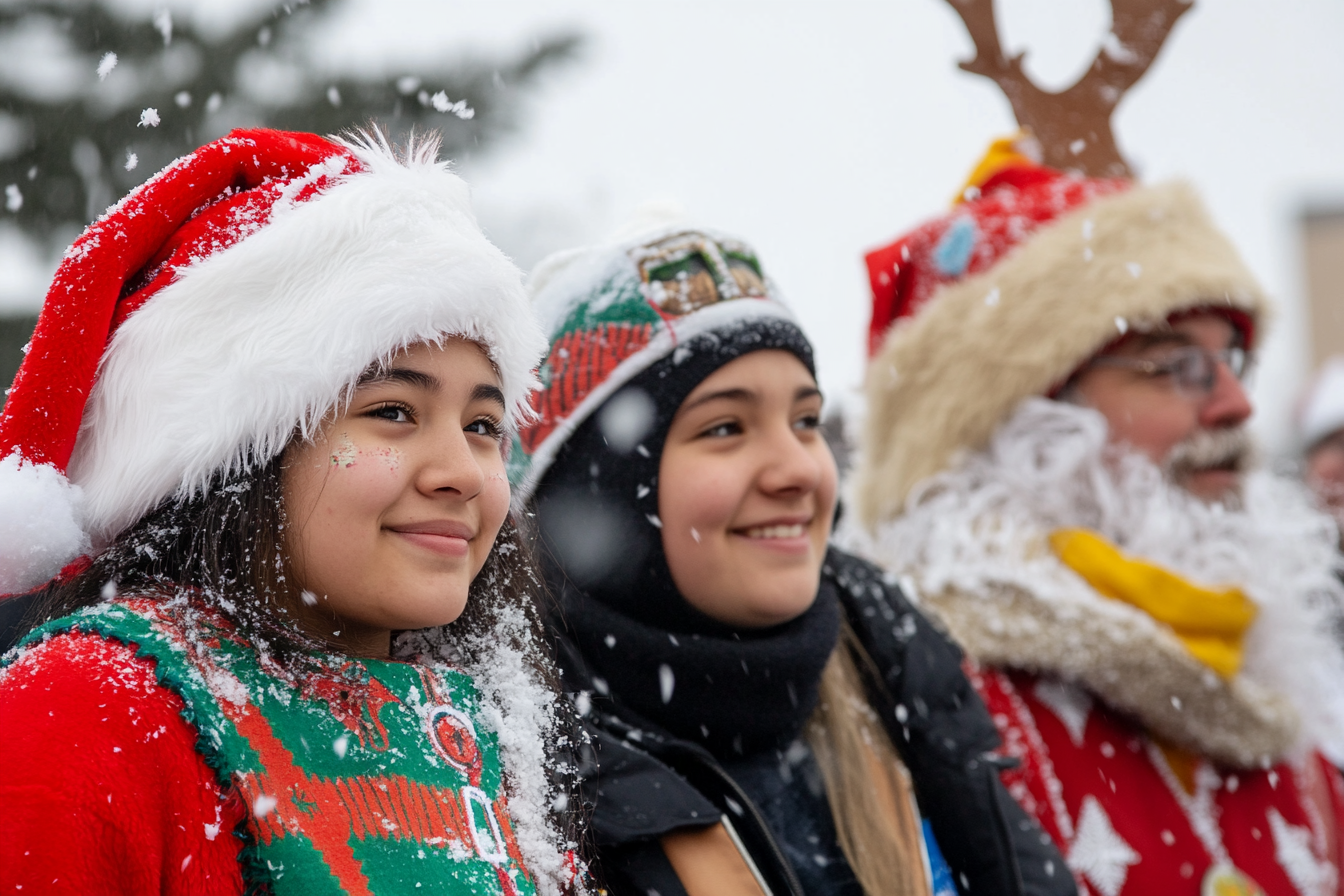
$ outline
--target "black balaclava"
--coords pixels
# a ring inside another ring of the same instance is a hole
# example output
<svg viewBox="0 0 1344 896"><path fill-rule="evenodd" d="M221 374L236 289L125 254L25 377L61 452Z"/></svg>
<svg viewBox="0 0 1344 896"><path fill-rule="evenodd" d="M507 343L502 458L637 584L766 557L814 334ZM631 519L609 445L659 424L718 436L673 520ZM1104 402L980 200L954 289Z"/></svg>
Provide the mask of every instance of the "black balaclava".
<svg viewBox="0 0 1344 896"><path fill-rule="evenodd" d="M781 747L794 739L814 707L820 673L837 642L840 614L837 596L823 587L811 608L796 620L766 629L734 629L693 608L676 589L662 546L658 505L658 474L663 446L676 410L695 387L721 366L752 351L771 349L790 351L813 373L812 348L798 328L786 319L748 321L696 337L630 380L583 423L563 445L535 493L546 581L560 598L563 619L556 621L575 639L599 690L606 688L613 700L675 735L699 742L724 758Z"/></svg>

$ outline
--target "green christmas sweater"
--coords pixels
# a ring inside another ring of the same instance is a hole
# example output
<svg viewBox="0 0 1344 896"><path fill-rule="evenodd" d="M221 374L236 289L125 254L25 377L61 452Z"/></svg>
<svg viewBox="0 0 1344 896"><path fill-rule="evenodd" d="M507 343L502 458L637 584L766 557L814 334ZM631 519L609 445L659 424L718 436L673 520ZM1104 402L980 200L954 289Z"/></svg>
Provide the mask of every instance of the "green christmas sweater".
<svg viewBox="0 0 1344 896"><path fill-rule="evenodd" d="M222 790L235 789L250 809L244 825L243 875L248 891L311 896L406 894L496 894L530 896L537 892L514 837L505 797L497 737L480 722L480 696L467 673L437 662L401 662L309 655L283 663L254 648L221 613L187 598L120 597L40 627L25 643L67 631L94 633L134 646L138 655L154 660L159 682L182 697L186 718L198 733L197 748L217 774Z"/></svg>

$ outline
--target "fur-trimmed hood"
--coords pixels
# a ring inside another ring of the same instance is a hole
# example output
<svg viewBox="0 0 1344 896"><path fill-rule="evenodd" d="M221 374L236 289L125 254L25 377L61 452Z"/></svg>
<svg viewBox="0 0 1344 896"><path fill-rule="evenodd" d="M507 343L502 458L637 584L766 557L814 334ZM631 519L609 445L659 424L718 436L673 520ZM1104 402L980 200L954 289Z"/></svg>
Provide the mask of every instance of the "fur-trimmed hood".
<svg viewBox="0 0 1344 896"><path fill-rule="evenodd" d="M1344 658L1330 634L1344 597L1337 574L1332 522L1312 509L1301 488L1265 473L1252 473L1245 483L1242 510L1205 505L1170 485L1148 460L1107 446L1105 420L1095 411L1035 397L1024 401L985 449L967 455L952 468L923 482L911 495L905 515L879 526L874 537L850 530L844 539L893 571L908 576L912 588L980 663L1051 674L1079 683L1110 706L1135 716L1151 733L1230 765L1248 767L1274 762L1296 748L1317 747L1337 761L1344 758ZM1093 528L1131 555L1160 564L1200 584L1240 586L1256 603L1260 614L1247 635L1244 668L1226 681L1194 659L1170 630L1137 608L1103 597L1057 559L1047 543L1049 532L1062 527Z"/></svg>

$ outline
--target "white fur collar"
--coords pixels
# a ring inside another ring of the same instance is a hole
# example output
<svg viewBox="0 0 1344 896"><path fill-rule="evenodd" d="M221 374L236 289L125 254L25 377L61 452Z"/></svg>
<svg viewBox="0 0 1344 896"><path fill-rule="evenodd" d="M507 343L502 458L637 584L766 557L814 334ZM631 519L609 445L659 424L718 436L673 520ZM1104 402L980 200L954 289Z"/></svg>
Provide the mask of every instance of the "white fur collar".
<svg viewBox="0 0 1344 896"><path fill-rule="evenodd" d="M1294 484L1260 471L1247 477L1241 511L1203 504L1170 485L1147 459L1106 447L1105 420L1094 411L1033 397L1023 402L985 450L966 456L913 490L904 515L879 526L874 534L846 532L850 546L910 578L914 590L979 662L1055 674L1079 682L1113 707L1136 716L1151 732L1230 764L1249 767L1281 758L1293 748L1319 747L1337 762L1344 758L1344 658L1331 635L1344 597L1338 578L1334 524L1311 508L1305 493ZM1202 584L1241 587L1261 611L1247 638L1244 666L1228 683L1194 660L1170 631L1136 608L1102 597L1054 556L1045 537L1060 526L1093 528L1130 555L1150 560Z"/></svg>

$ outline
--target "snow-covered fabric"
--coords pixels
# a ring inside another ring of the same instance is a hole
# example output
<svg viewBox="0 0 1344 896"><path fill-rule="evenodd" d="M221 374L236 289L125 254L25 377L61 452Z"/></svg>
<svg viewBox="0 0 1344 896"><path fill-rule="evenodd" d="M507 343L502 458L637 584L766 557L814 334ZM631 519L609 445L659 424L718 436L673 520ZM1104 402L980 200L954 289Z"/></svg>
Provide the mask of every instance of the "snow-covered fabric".
<svg viewBox="0 0 1344 896"><path fill-rule="evenodd" d="M582 893L577 881L584 873L576 866L575 843L566 843L555 828L551 773L555 768L557 754L576 745L556 740L559 735L555 695L536 678L532 657L547 653L550 648L536 641L530 622L521 608L500 609L496 625L491 631L455 640L449 637L450 627L403 632L397 636L392 653L399 660L427 661L463 669L480 695L477 720L498 742L502 765L507 771L511 834L541 896Z"/></svg>
<svg viewBox="0 0 1344 896"><path fill-rule="evenodd" d="M536 417L521 429L509 455L509 473L519 507L529 499L559 451L575 430L629 381L668 355L679 361L690 353L688 342L762 321L782 321L795 325L793 315L780 300L777 287L765 277L753 249L740 240L713 231L665 220L641 223L605 244L558 253L540 262L528 284L535 310L549 338L550 350L540 369L542 389L532 395ZM613 407L603 416L615 442L629 452L645 434L652 420L651 407Z"/></svg>
<svg viewBox="0 0 1344 896"><path fill-rule="evenodd" d="M1105 419L1096 411L1036 397L1024 401L987 447L918 486L904 515L879 526L872 537L850 529L846 538L891 570L908 576L924 604L943 618L971 655L983 664L1036 671L1078 682L1111 707L1132 715L1154 734L1230 765L1249 768L1319 747L1338 762L1344 758L1344 661L1331 635L1344 595L1335 573L1338 562L1332 522L1314 509L1299 486L1262 471L1247 475L1239 509L1202 503L1171 484L1144 456L1107 445ZM1197 661L1171 631L1137 608L1101 596L1058 559L1047 543L1050 532L1071 526L1094 529L1131 556L1149 560L1208 587L1237 586L1255 602L1259 615L1246 636L1243 667L1227 681Z"/></svg>
<svg viewBox="0 0 1344 896"><path fill-rule="evenodd" d="M153 660L136 657L132 647L91 634L67 633L35 645L0 673L0 765L0 882L7 892L79 896L97 893L161 894L165 896L235 896L244 892L239 854L244 841L232 835L249 813L238 794L226 794L196 747L198 731L184 719L182 698L158 683Z"/></svg>
<svg viewBox="0 0 1344 896"><path fill-rule="evenodd" d="M854 506L867 526L899 514L913 485L948 466L958 450L981 450L1022 399L1058 388L1084 361L1128 331L1157 326L1179 311L1204 307L1230 316L1250 349L1269 312L1263 292L1229 240L1216 228L1193 189L1182 183L1124 189L1123 181L1087 181L1035 167L1023 181L992 179L978 199L958 205L947 215L869 257L874 293L875 352L867 372L867 417Z"/></svg>
<svg viewBox="0 0 1344 896"><path fill-rule="evenodd" d="M338 892L356 894L436 892L526 894L536 891L514 835L496 736L482 721L482 698L465 672L421 656L404 663L315 656L281 662L241 638L236 628L212 609L185 595L175 598L118 598L42 627L26 643L40 645L46 637L74 630L135 646L138 655L153 659L156 682L176 694L197 735L195 744L225 791L241 800L246 810L236 831L245 845L239 857L246 885L283 893ZM22 648L0 680L0 693L46 682L9 678L27 660ZM207 842L222 833L217 827L198 832Z"/></svg>
<svg viewBox="0 0 1344 896"><path fill-rule="evenodd" d="M480 342L499 371L511 422L527 415L526 400L546 340L528 310L520 272L484 237L473 216L466 185L435 157L438 144L427 140L401 158L377 139L338 143L310 135L253 129L235 132L173 163L109 210L68 249L51 287L32 342L0 418L0 457L14 453L67 475L84 493L78 521L97 549L165 498L195 494L217 474L265 464L298 432L306 436L347 395L364 369L409 345L458 335ZM0 588L18 590L38 585L75 554L32 566L30 543L0 543ZM0 507L24 487L7 467L0 467Z"/></svg>

